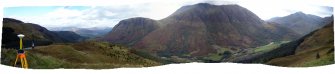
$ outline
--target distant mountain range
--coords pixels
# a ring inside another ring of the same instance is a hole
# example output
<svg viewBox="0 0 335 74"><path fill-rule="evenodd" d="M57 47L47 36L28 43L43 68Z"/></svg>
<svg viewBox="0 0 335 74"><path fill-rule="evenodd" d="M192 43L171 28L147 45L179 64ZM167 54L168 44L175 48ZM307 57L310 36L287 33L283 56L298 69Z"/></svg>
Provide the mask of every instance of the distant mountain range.
<svg viewBox="0 0 335 74"><path fill-rule="evenodd" d="M276 17L269 20L267 21L272 22L273 22L281 24L281 25L289 28L300 34L304 35L310 33L310 32L320 28L324 26L324 25L328 23L324 21L328 21L327 18L321 18L321 17L309 14L306 14L302 12L296 12L296 13L282 17Z"/></svg>
<svg viewBox="0 0 335 74"><path fill-rule="evenodd" d="M100 40L108 41L112 43L118 43L127 45L131 46L136 49L140 50L145 50L153 53L160 56L168 56L175 55L180 56L184 55L201 56L217 52L221 49L226 48L230 50L243 49L255 47L267 44L274 41L291 40L297 39L300 35L290 29L275 23L269 23L262 20L257 16L249 10L238 5L213 5L205 3L201 3L193 5L184 6L179 9L175 12L169 16L161 20L154 20L146 18L133 18L120 21L113 29L113 30Z"/></svg>
<svg viewBox="0 0 335 74"><path fill-rule="evenodd" d="M85 37L80 36L75 33L67 31L57 32L53 31L49 31L49 30L43 27L36 24L30 23L25 23L21 21L15 19L9 18L3 18L3 24L2 43L2 47L16 47L18 46L19 38L16 36L19 34L24 34L25 36L23 40L25 40L23 44L27 47L31 46L32 39L35 43L33 44L38 45L47 45L52 43L77 42L85 39Z"/></svg>
<svg viewBox="0 0 335 74"><path fill-rule="evenodd" d="M89 38L93 38L102 36L106 34L111 31L112 28L110 27L98 27L86 28L70 27L50 27L48 28L52 31L71 31L76 33L80 35L81 36L87 37Z"/></svg>

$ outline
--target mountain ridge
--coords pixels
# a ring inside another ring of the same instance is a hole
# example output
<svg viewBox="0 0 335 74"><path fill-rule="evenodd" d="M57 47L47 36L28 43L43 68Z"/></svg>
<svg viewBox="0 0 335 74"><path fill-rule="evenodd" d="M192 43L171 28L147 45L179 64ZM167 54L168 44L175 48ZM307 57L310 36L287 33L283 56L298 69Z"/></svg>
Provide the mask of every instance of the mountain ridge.
<svg viewBox="0 0 335 74"><path fill-rule="evenodd" d="M2 41L2 47L14 47L18 45L17 43L11 43L14 42L18 42L19 39L18 39L16 35L19 34L24 34L25 36L23 40L24 40L24 45L25 47L29 47L31 46L33 41L36 46L41 45L48 45L54 43L63 43L72 42L76 42L81 41L76 39L78 39L84 38L74 33L64 35L62 34L57 33L53 31L50 31L44 27L41 26L37 24L31 23L25 23L19 20L18 20L11 18L3 18L3 31L4 32L2 35L4 41ZM65 37L67 36L72 36L70 37ZM10 41L5 41L8 39ZM77 38L72 38L75 37Z"/></svg>
<svg viewBox="0 0 335 74"><path fill-rule="evenodd" d="M280 17L272 18L266 21L273 22L275 22L281 24L283 26L285 26L291 29L300 34L304 35L309 33L310 32L322 27L324 24L328 24L326 23L322 24L323 21L321 17L315 15L307 14L306 14L302 12L297 12L286 16Z"/></svg>

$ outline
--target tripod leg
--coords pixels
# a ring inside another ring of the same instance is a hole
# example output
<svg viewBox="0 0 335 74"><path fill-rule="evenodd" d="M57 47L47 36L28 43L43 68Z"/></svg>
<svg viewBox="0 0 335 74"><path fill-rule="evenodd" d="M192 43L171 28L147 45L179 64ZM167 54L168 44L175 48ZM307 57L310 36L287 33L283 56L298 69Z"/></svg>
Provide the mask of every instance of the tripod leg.
<svg viewBox="0 0 335 74"><path fill-rule="evenodd" d="M14 68L16 66L19 56L17 54L16 59L14 64Z"/></svg>
<svg viewBox="0 0 335 74"><path fill-rule="evenodd" d="M27 57L22 58L24 59L24 66L26 67L23 67L27 69L28 68L28 64L26 58Z"/></svg>
<svg viewBox="0 0 335 74"><path fill-rule="evenodd" d="M21 61L21 67L24 68L24 64L23 59L24 58L20 57Z"/></svg>

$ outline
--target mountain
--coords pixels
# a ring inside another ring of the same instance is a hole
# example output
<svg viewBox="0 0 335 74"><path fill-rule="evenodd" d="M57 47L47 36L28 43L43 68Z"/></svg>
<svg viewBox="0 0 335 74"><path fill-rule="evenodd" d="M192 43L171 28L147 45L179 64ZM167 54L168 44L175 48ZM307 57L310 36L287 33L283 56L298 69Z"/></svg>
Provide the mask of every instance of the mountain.
<svg viewBox="0 0 335 74"><path fill-rule="evenodd" d="M318 66L322 65L333 64L334 58L334 42L333 21L322 28L315 31L302 38L303 41L302 42L298 44L293 55L286 56L284 57L276 58L268 62L268 64L279 66Z"/></svg>
<svg viewBox="0 0 335 74"><path fill-rule="evenodd" d="M103 40L107 40L107 41L115 43L122 44L132 45L139 40L140 40L149 33L155 30L159 27L157 21L146 18L137 17L139 18L132 18L120 21L112 30L111 32L104 36Z"/></svg>
<svg viewBox="0 0 335 74"><path fill-rule="evenodd" d="M93 38L102 36L106 34L111 31L111 28L109 27L99 27L85 28L69 27L49 27L50 30L55 31L72 31L80 35L81 36L87 37L89 38Z"/></svg>
<svg viewBox="0 0 335 74"><path fill-rule="evenodd" d="M309 14L306 14L302 12L296 12L296 13L288 15L283 17L279 17L273 18L267 21L271 22L275 22L291 29L295 31L300 34L304 35L310 33L310 32L322 27L323 26L325 25L321 23L323 22L323 21L321 17Z"/></svg>
<svg viewBox="0 0 335 74"><path fill-rule="evenodd" d="M184 6L179 9L169 16L163 19L157 21L145 18L134 18L128 19L121 21L118 25L113 28L113 30L101 39L108 41L112 43L118 43L132 46L134 48L140 50L145 50L160 56L166 56L168 57L172 55L179 56L187 55L196 56L203 56L208 54L217 52L222 49L237 50L245 49L267 44L273 41L292 40L300 36L293 31L285 27L283 27L273 23L269 23L262 20L257 16L253 13L247 9L237 5L213 5L205 3L201 3L193 5Z"/></svg>
<svg viewBox="0 0 335 74"><path fill-rule="evenodd" d="M60 38L67 42L73 42L71 43L76 42L82 41L86 39L86 37L83 37L74 32L70 31L52 31L54 32L60 37L62 37Z"/></svg>
<svg viewBox="0 0 335 74"><path fill-rule="evenodd" d="M281 44L280 47L279 47L267 52L256 54L246 55L234 61L234 62L245 63L262 63L279 66L286 66L284 67L292 66L296 67L307 66L318 66L330 64L333 64L334 58L334 41L333 22L326 24L325 26L306 35L301 38L294 41L288 42L290 43Z"/></svg>
<svg viewBox="0 0 335 74"><path fill-rule="evenodd" d="M330 22L334 20L334 19L333 15L331 16L325 17L321 20L324 21L320 24L325 24L332 23Z"/></svg>
<svg viewBox="0 0 335 74"><path fill-rule="evenodd" d="M111 31L111 28L109 27L105 27L107 28L80 28L72 31L82 36L92 38L100 37L106 34Z"/></svg>
<svg viewBox="0 0 335 74"><path fill-rule="evenodd" d="M23 38L25 47L30 46L33 39L35 45L48 45L52 43L61 43L72 42L76 42L79 40L77 39L82 39L82 37L76 36L74 36L78 38L66 37L71 35L68 33L66 35L64 34L54 32L47 29L37 24L29 23L25 23L21 21L15 19L9 18L3 18L3 26L2 43L2 47L17 47L18 45L19 39L17 36L17 34L23 34L26 36Z"/></svg>

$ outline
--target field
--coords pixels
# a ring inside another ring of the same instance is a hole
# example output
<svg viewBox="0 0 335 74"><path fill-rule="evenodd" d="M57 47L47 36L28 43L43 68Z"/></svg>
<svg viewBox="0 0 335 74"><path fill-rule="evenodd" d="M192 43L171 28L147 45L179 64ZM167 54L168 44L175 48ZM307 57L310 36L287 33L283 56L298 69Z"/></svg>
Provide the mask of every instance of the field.
<svg viewBox="0 0 335 74"><path fill-rule="evenodd" d="M258 47L253 49L254 51L252 52L256 53L269 51L273 49L277 48L282 44L290 42L288 41L282 41L278 42L272 42L266 45Z"/></svg>

